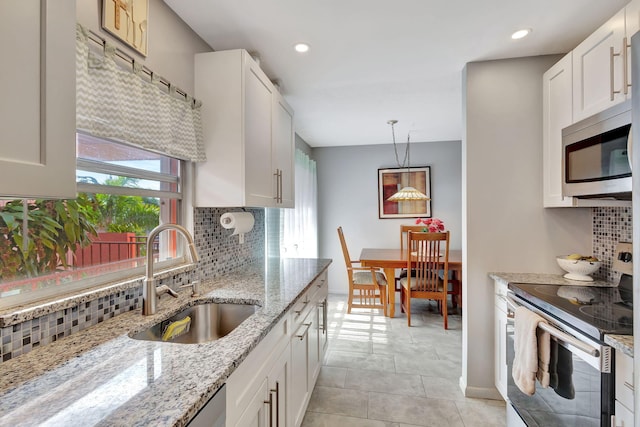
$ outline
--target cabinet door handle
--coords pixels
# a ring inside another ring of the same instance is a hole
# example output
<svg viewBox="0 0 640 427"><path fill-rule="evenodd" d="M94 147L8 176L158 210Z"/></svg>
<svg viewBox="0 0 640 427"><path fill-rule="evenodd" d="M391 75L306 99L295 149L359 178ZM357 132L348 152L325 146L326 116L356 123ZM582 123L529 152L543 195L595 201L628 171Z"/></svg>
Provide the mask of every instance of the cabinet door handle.
<svg viewBox="0 0 640 427"><path fill-rule="evenodd" d="M276 394L276 427L279 427L279 399L280 401L279 392L279 383L280 382L276 381L276 386L275 390L271 390L274 391Z"/></svg>
<svg viewBox="0 0 640 427"><path fill-rule="evenodd" d="M309 300L305 300L304 302L303 300L303 308L299 310L295 310L293 311L297 314L295 315L300 315L304 310L306 306L309 302Z"/></svg>
<svg viewBox="0 0 640 427"><path fill-rule="evenodd" d="M272 394L275 393L276 395L276 427L279 427L279 382L276 382L276 389L269 389L269 399L264 401L264 403L269 405L269 427L273 427L273 401Z"/></svg>
<svg viewBox="0 0 640 427"><path fill-rule="evenodd" d="M323 334L326 334L327 330L328 307L328 302L326 298L325 299L323 303Z"/></svg>
<svg viewBox="0 0 640 427"><path fill-rule="evenodd" d="M321 311L322 321L322 326L318 325L318 329L323 331L324 334L326 319L324 314L325 312L325 306L326 302L324 301L323 301L318 304L318 307L322 309Z"/></svg>
<svg viewBox="0 0 640 427"><path fill-rule="evenodd" d="M275 175L274 176L276 180L276 194L274 197L276 203L278 203L280 202L279 191L279 169L276 169L273 175Z"/></svg>
<svg viewBox="0 0 640 427"><path fill-rule="evenodd" d="M629 61L629 57L631 45L627 43L627 37L624 37L623 40L623 80L623 91L625 95L629 93L629 87L631 87L631 83L629 82L628 67Z"/></svg>
<svg viewBox="0 0 640 427"><path fill-rule="evenodd" d="M610 48L610 100L613 101L615 94L622 93L622 92L626 93L626 85L623 91L618 90L614 90L615 81L614 76L614 57L618 56L622 56L624 63L625 51L626 49L619 53L614 53L614 48L612 45ZM624 73L626 73L626 65L625 69ZM626 40L624 43L626 44Z"/></svg>
<svg viewBox="0 0 640 427"><path fill-rule="evenodd" d="M277 168L274 174L273 175L275 176L276 180L276 194L274 198L277 204L278 203L282 203L283 199L282 190L282 175L283 171L282 170Z"/></svg>
<svg viewBox="0 0 640 427"><path fill-rule="evenodd" d="M295 336L298 338L302 341L308 333L309 329L312 324L313 323L305 323L302 325L306 327L304 332L301 334Z"/></svg>
<svg viewBox="0 0 640 427"><path fill-rule="evenodd" d="M321 329L323 334L325 334L327 330L327 325L328 305L326 297L322 302L319 303L319 306L322 307L322 315L321 313L322 319L322 326L318 328Z"/></svg>
<svg viewBox="0 0 640 427"><path fill-rule="evenodd" d="M269 427L273 427L273 405L272 390L269 391L269 396L268 400L265 400L264 403L269 405Z"/></svg>

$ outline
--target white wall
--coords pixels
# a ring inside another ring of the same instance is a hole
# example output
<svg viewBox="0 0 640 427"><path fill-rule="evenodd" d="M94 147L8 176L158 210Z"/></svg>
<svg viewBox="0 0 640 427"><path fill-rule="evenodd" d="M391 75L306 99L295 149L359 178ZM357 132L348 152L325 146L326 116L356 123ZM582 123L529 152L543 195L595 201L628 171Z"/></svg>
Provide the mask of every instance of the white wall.
<svg viewBox="0 0 640 427"><path fill-rule="evenodd" d="M149 0L148 49L148 54L146 58L137 53L125 44L101 29L101 13L102 1L91 0L77 1L76 9L77 21L85 27L99 34L110 41L155 72L169 80L172 84L176 85L193 96L194 78L194 53L208 52L213 50L182 21L162 0Z"/></svg>
<svg viewBox="0 0 640 427"><path fill-rule="evenodd" d="M399 224L413 224L416 219L378 219L378 168L396 167L393 144L378 145L313 148L313 156L317 162L318 171L319 239L320 244L319 253L321 258L332 258L333 262L329 269L329 292L346 294L348 289L346 270L336 229L342 225L352 259L358 259L362 247L399 247ZM461 219L461 141L445 141L447 142L411 143L411 166L431 166L432 215L444 221L446 226L451 232L451 248L460 249L462 244ZM403 144L398 146L400 156L404 155Z"/></svg>
<svg viewBox="0 0 640 427"><path fill-rule="evenodd" d="M466 64L463 76L463 103L464 107L462 152L463 164L463 297L463 367L461 386L466 395L474 397L496 397L493 376L493 282L488 276L488 272L561 272L555 261L555 255L576 252L591 253L591 233L590 210L586 208L543 209L542 203L542 73L560 58L556 55Z"/></svg>

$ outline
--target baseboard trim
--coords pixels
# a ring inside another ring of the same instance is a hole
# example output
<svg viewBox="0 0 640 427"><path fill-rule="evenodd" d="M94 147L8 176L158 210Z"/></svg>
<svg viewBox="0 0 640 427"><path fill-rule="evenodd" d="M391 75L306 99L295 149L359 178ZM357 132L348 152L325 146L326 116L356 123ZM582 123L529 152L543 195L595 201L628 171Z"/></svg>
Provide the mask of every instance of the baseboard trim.
<svg viewBox="0 0 640 427"><path fill-rule="evenodd" d="M474 398L494 400L504 400L501 395L495 387L491 388L479 387L473 387L467 386L465 379L461 376L459 380L459 386L464 396L470 398Z"/></svg>

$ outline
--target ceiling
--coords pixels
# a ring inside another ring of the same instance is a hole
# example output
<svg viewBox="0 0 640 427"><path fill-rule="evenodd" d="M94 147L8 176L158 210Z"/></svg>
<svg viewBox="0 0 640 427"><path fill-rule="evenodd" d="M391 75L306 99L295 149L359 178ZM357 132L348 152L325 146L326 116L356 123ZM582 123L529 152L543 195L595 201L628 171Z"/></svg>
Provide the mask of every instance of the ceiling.
<svg viewBox="0 0 640 427"><path fill-rule="evenodd" d="M391 143L391 131L387 121L396 118L396 139L403 143L409 134L412 142L461 140L462 94L462 70L467 62L568 52L626 4L629 0L397 0L164 0L178 15L215 50L243 48L259 55L262 68L271 79L279 82L282 94L295 111L295 132L312 147ZM523 40L511 40L510 35L520 28L532 28L532 33ZM312 48L302 55L294 51L293 44L306 41Z"/></svg>

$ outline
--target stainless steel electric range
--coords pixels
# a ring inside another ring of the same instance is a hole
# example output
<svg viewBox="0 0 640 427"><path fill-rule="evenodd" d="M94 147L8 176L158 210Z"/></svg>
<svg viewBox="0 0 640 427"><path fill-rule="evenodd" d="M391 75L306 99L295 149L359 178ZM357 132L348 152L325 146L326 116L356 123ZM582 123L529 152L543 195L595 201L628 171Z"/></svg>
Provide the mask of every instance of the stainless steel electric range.
<svg viewBox="0 0 640 427"><path fill-rule="evenodd" d="M508 295L510 310L514 310L518 306L524 306L537 313L548 321L552 342L552 364L554 379L548 388L537 387L534 396L525 395L514 383L510 374L507 390L510 407L508 411L508 426L569 426L581 427L586 426L603 427L611 425L615 399L614 352L604 341L605 334L632 334L633 317L632 298L631 252L630 245L621 247L614 268L622 273L618 286L606 287L583 286L579 284L553 285L510 283ZM509 373L513 362L513 319L507 324L507 353Z"/></svg>

